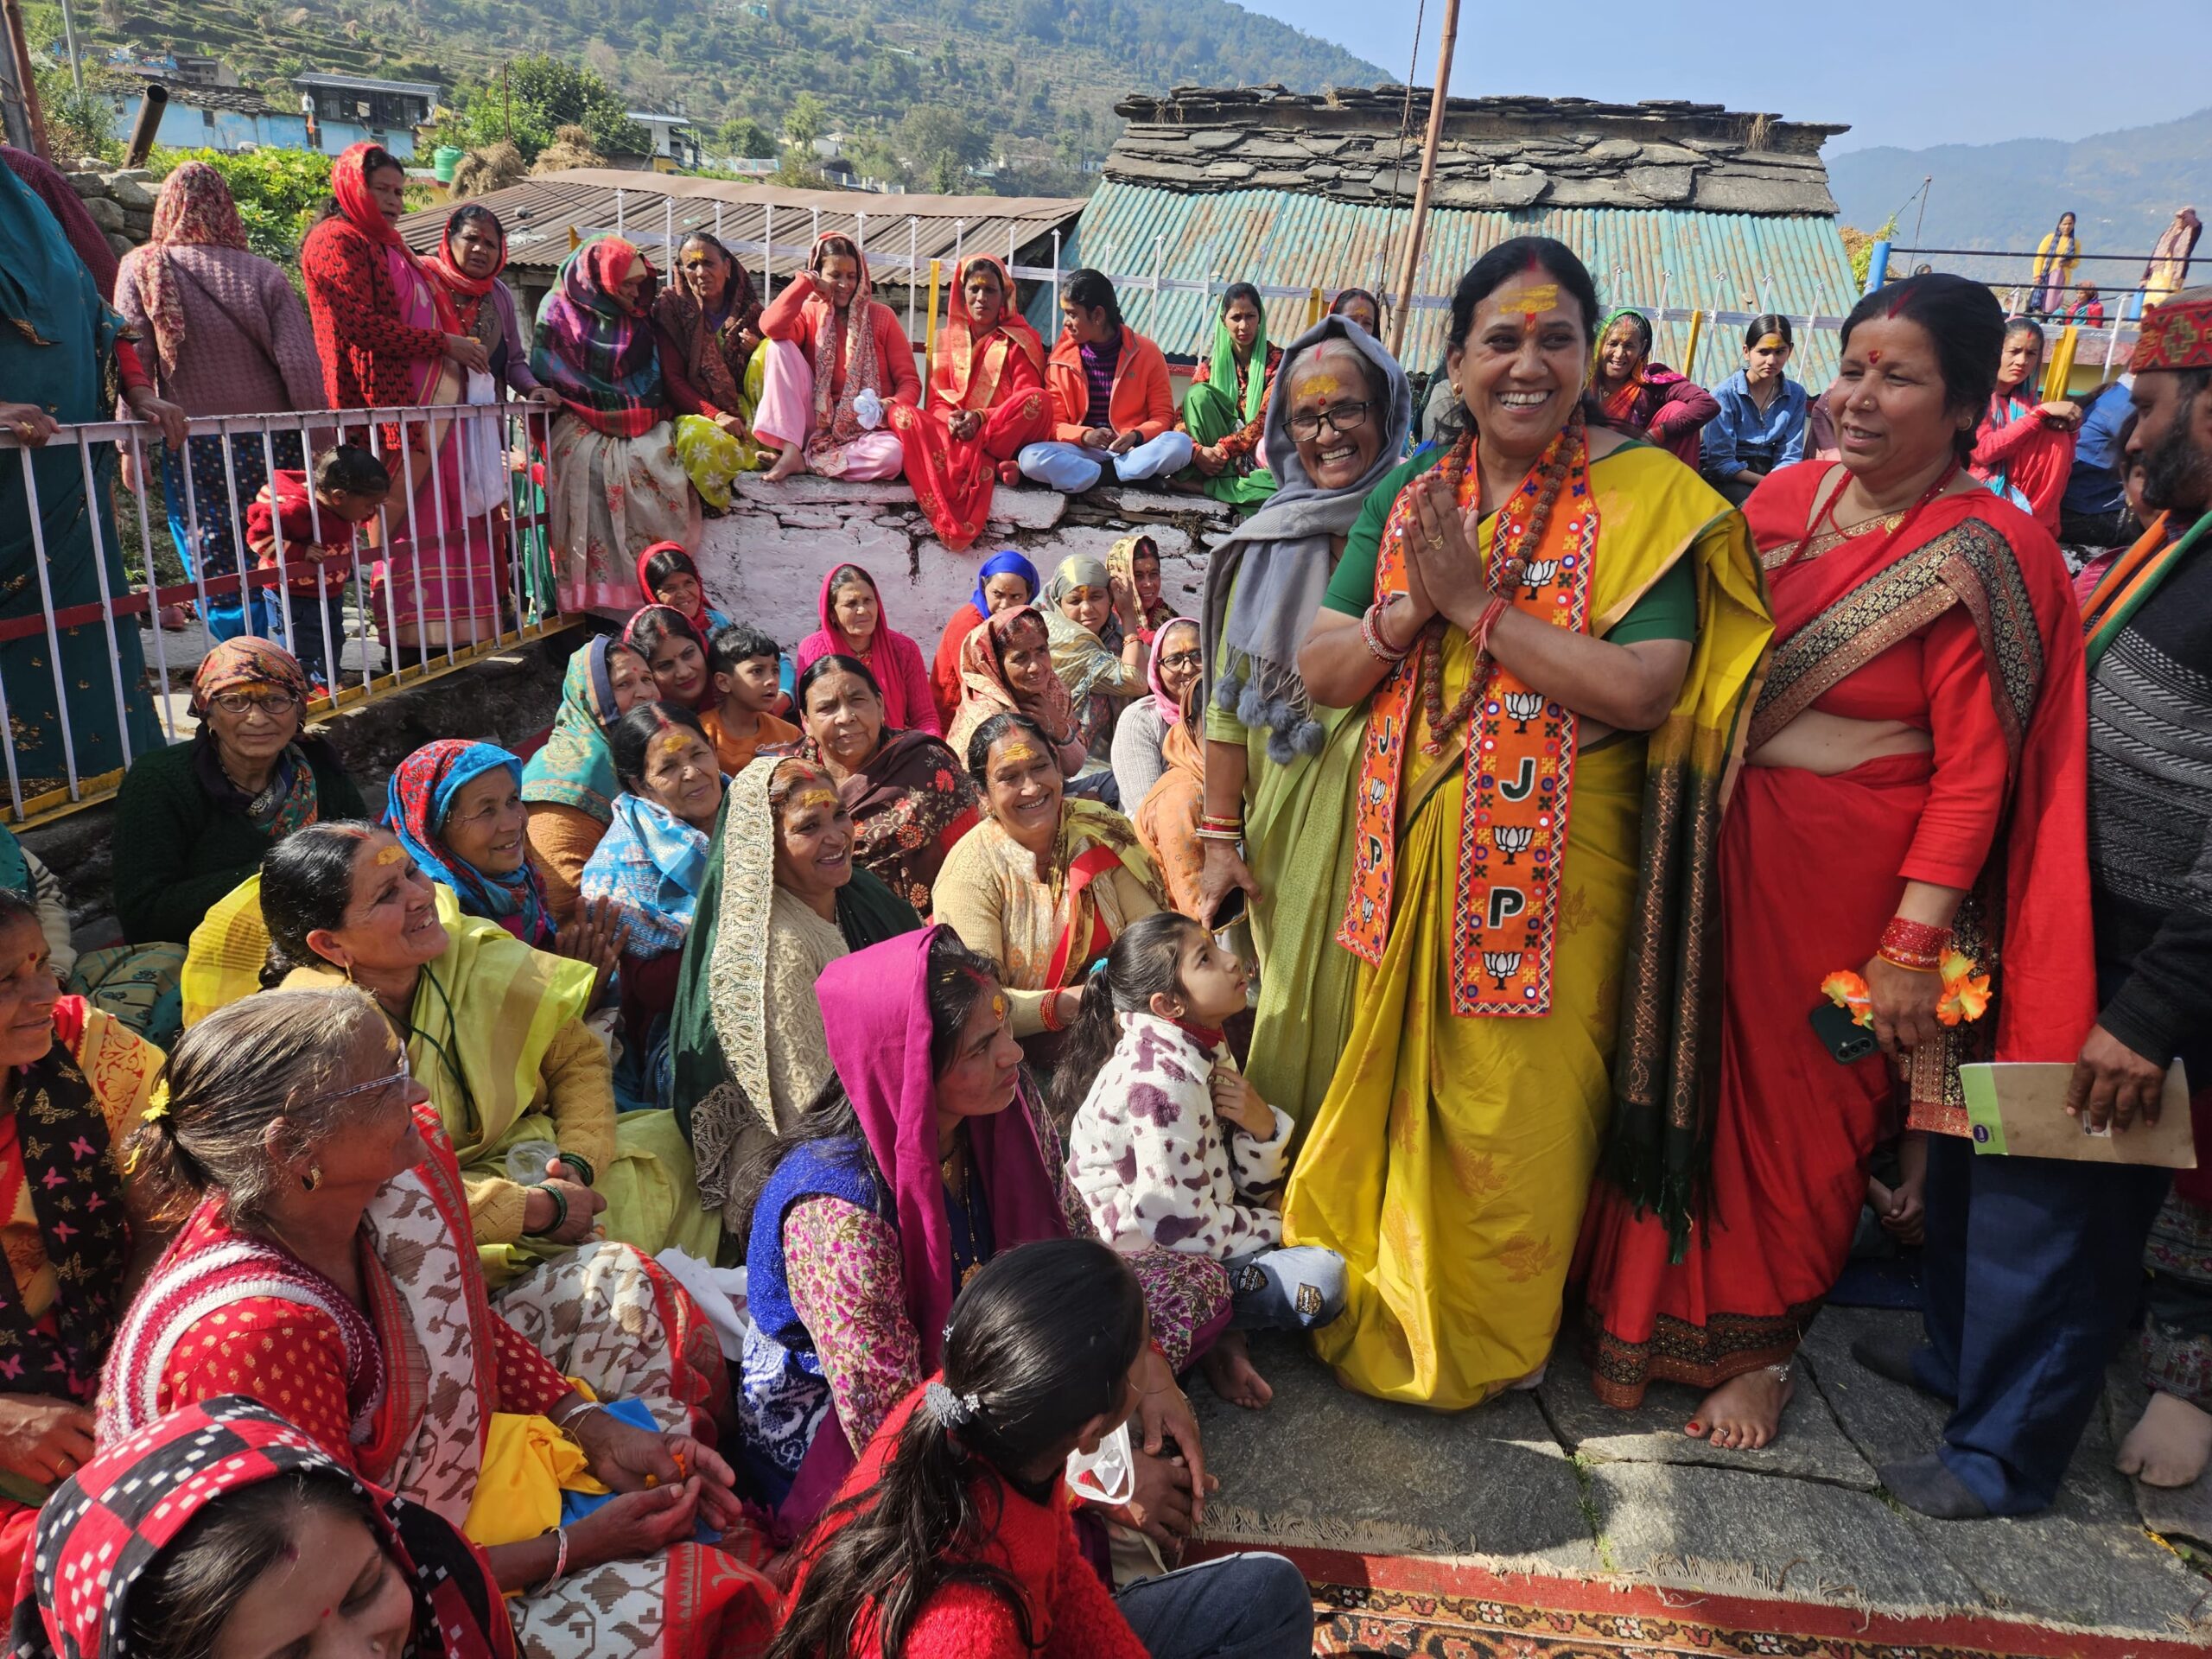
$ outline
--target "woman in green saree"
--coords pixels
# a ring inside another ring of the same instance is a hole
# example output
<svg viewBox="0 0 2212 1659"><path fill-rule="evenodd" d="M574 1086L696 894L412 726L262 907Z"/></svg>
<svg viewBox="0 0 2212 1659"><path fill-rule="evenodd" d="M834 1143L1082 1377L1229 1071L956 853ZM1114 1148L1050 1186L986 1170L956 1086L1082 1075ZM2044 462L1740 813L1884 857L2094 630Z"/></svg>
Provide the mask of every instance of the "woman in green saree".
<svg viewBox="0 0 2212 1659"><path fill-rule="evenodd" d="M735 1221L750 1205L752 1193L734 1192L734 1176L768 1141L793 1128L832 1072L815 982L831 961L921 925L919 916L892 889L855 861L856 830L850 812L830 773L804 757L762 755L748 765L728 786L683 953L671 1027L677 1117L694 1150L700 1193L709 1206Z"/></svg>
<svg viewBox="0 0 2212 1659"><path fill-rule="evenodd" d="M1248 895L1260 991L1249 1073L1260 1094L1303 1124L1325 1092L1348 1033L1355 997L1355 959L1333 944L1350 864L1344 810L1357 772L1362 723L1313 704L1296 670L1297 650L1370 492L1398 461L1412 418L1411 389L1403 372L1374 337L1332 315L1290 346L1266 414L1268 448L1281 469L1281 485L1271 499L1216 548L1203 599L1205 660L1211 689L1205 716L1205 783L1201 918L1211 918L1234 889Z"/></svg>
<svg viewBox="0 0 2212 1659"><path fill-rule="evenodd" d="M1259 291L1249 283L1236 283L1224 291L1208 359L1199 361L1178 426L1192 438L1194 458L1183 480L1216 499L1245 508L1267 499L1277 487L1262 449L1267 411L1283 353L1268 341Z"/></svg>
<svg viewBox="0 0 2212 1659"><path fill-rule="evenodd" d="M129 594L110 499L116 447L92 444L89 499L83 459L74 442L49 443L57 425L108 421L120 401L143 420L159 423L171 448L183 444L184 411L156 397L129 342L118 337L123 321L106 303L48 207L10 170L0 167L0 432L29 448L39 513L34 526L21 462L12 454L0 459L0 621L39 618L43 594L58 611ZM135 620L110 624L97 620L57 629L59 661L43 629L0 644L0 676L13 747L12 774L24 800L66 786L72 768L79 779L115 772L164 742L144 686L144 665ZM67 728L61 721L66 686Z"/></svg>

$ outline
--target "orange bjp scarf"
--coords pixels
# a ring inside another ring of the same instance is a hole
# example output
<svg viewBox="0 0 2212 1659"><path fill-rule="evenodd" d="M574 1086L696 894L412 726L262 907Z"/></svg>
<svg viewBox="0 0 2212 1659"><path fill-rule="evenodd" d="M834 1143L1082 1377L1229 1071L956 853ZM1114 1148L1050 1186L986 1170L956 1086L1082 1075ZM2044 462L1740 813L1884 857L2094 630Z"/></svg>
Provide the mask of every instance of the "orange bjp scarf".
<svg viewBox="0 0 2212 1659"><path fill-rule="evenodd" d="M1481 691L1470 701L1464 734L1466 774L1452 925L1452 1006L1455 1016L1541 1017L1549 1012L1561 861L1565 855L1578 716L1483 654L1470 669ZM1557 435L1495 517L1487 569L1492 587L1513 605L1555 626L1586 632L1599 517L1589 489L1586 435L1578 419ZM1431 676L1441 685L1443 629L1433 624L1417 648L1387 677L1370 699L1355 803L1354 867L1338 942L1370 966L1381 965L1393 916L1399 795L1406 753ZM1409 535L1418 533L1410 490L1399 493L1378 547L1375 596L1405 589ZM1463 511L1478 500L1479 476L1467 438L1437 466ZM1564 474L1549 517L1538 513L1547 473ZM1423 742L1426 753L1440 756L1456 734L1434 729Z"/></svg>
<svg viewBox="0 0 2212 1659"><path fill-rule="evenodd" d="M956 267L951 296L931 375L931 391L949 410L987 410L995 404L999 383L1014 350L1027 356L1041 379L1047 357L1041 339L1017 308L1017 289L1005 264L995 257L979 254L963 258ZM975 334L965 302L965 279L971 267L988 264L997 272L1004 301L999 322L981 337Z"/></svg>

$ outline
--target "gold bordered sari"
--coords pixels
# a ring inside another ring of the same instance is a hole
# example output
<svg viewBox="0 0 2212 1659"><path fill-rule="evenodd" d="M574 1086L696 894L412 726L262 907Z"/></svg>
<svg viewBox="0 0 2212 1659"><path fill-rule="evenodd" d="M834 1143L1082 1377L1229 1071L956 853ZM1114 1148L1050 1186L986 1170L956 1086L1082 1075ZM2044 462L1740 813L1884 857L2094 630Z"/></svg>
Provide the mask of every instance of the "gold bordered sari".
<svg viewBox="0 0 2212 1659"><path fill-rule="evenodd" d="M1588 483L1600 526L1586 585L1586 632L1603 638L1680 558L1694 562L1699 631L1674 710L1655 732L1606 734L1573 756L1571 814L1558 878L1548 1011L1540 1017L1454 1016L1451 1000L1465 789L1461 734L1429 755L1427 717L1414 698L1396 799L1394 896L1379 964L1361 963L1350 1040L1313 1122L1284 1204L1290 1242L1336 1249L1351 1270L1348 1312L1316 1336L1316 1347L1348 1385L1377 1395L1453 1409L1478 1402L1535 1371L1549 1356L1580 1217L1615 1098L1669 1096L1703 1064L1709 994L1713 858L1725 776L1770 630L1756 560L1742 518L1664 451L1629 444L1589 461ZM1443 697L1449 705L1466 686L1473 656L1465 631L1449 628L1443 645ZM1495 516L1480 531L1487 558Z"/></svg>

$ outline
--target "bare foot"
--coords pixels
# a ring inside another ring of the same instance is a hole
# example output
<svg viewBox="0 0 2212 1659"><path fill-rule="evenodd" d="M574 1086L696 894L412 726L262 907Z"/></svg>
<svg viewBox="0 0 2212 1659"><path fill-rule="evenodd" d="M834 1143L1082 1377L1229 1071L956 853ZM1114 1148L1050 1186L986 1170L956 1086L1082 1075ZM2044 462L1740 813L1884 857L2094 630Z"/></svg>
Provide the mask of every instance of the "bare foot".
<svg viewBox="0 0 2212 1659"><path fill-rule="evenodd" d="M1783 1410L1794 1393L1794 1380L1769 1368L1761 1368L1732 1379L1707 1395L1685 1432L1693 1438L1707 1438L1710 1445L1724 1449L1759 1449L1776 1438Z"/></svg>
<svg viewBox="0 0 2212 1659"><path fill-rule="evenodd" d="M1238 1332L1225 1332L1201 1360L1202 1369L1216 1394L1230 1403L1254 1411L1266 1407L1272 1400L1272 1388L1253 1367L1245 1335Z"/></svg>
<svg viewBox="0 0 2212 1659"><path fill-rule="evenodd" d="M793 443L784 447L775 462L764 476L767 481L775 481L787 478L804 469L803 445Z"/></svg>
<svg viewBox="0 0 2212 1659"><path fill-rule="evenodd" d="M2156 1487L2175 1488L2191 1484L2203 1473L2212 1452L2212 1414L2167 1391L2154 1391L2140 1419L2125 1438L2115 1459L2116 1468Z"/></svg>

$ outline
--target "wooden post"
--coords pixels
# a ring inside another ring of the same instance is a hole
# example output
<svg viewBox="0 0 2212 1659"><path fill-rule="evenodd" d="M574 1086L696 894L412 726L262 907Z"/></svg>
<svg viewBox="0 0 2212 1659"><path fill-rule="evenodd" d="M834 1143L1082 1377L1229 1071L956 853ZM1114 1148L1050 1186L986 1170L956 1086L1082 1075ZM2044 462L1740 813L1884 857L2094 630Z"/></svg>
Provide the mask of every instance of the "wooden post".
<svg viewBox="0 0 2212 1659"><path fill-rule="evenodd" d="M1449 77L1456 36L1459 0L1446 0L1428 120L1416 193L1411 212L1396 302L1391 322L1390 350L1394 358L1401 355L1422 248L1425 224L1448 95Z"/></svg>
<svg viewBox="0 0 2212 1659"><path fill-rule="evenodd" d="M22 0L0 0L0 14L3 14L12 59L13 73L37 153L51 162L54 159L33 71L34 60L27 41Z"/></svg>
<svg viewBox="0 0 2212 1659"><path fill-rule="evenodd" d="M928 292L925 346L925 391L926 395L930 371L933 369L935 347L938 327L938 308L942 272L942 260L933 257L928 264ZM959 302L956 294L954 302Z"/></svg>

